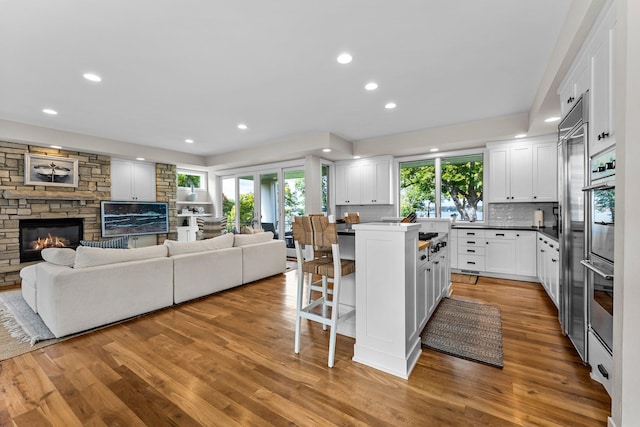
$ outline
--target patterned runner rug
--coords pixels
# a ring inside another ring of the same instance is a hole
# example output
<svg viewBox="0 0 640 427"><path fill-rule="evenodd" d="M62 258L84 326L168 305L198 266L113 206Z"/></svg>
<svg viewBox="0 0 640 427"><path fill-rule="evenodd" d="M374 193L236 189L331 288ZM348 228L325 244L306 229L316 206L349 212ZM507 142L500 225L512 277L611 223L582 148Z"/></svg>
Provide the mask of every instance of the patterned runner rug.
<svg viewBox="0 0 640 427"><path fill-rule="evenodd" d="M498 307L448 298L444 298L430 319L421 335L422 346L454 356L500 368L503 368L502 336L501 331L501 312Z"/></svg>

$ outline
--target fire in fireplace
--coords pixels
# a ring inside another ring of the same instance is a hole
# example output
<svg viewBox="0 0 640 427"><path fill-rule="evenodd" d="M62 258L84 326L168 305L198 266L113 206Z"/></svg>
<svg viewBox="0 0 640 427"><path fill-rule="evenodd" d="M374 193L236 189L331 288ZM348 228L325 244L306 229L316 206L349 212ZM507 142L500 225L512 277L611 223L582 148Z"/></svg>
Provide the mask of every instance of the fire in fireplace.
<svg viewBox="0 0 640 427"><path fill-rule="evenodd" d="M42 259L40 252L45 248L64 247L75 249L79 244L83 236L83 220L80 218L57 218L55 219L38 219L20 220L19 225L20 249L20 262L25 262L38 260Z"/></svg>

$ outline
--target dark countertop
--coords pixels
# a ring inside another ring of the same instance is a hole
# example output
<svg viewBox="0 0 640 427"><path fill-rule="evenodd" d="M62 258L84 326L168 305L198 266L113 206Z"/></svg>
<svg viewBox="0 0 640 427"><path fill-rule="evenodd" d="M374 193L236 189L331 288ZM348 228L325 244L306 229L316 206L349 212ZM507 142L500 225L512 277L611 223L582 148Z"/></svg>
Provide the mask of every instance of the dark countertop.
<svg viewBox="0 0 640 427"><path fill-rule="evenodd" d="M451 226L454 229L491 229L504 230L527 231L538 231L547 236L553 239L558 240L558 232L557 228L553 227L545 227L539 228L531 226L506 226L484 225L474 225L456 224Z"/></svg>

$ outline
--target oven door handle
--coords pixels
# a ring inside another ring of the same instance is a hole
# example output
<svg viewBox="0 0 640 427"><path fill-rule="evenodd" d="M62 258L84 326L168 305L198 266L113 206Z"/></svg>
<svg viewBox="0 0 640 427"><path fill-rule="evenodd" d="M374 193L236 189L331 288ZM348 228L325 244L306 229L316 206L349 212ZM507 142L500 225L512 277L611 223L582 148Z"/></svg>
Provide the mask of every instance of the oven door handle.
<svg viewBox="0 0 640 427"><path fill-rule="evenodd" d="M588 191L604 189L610 189L615 188L615 182L611 181L607 181L609 182L606 182L595 184L588 186L582 188L582 191Z"/></svg>
<svg viewBox="0 0 640 427"><path fill-rule="evenodd" d="M614 276L594 266L590 260L583 260L579 263L589 270L597 274L606 280L613 280Z"/></svg>

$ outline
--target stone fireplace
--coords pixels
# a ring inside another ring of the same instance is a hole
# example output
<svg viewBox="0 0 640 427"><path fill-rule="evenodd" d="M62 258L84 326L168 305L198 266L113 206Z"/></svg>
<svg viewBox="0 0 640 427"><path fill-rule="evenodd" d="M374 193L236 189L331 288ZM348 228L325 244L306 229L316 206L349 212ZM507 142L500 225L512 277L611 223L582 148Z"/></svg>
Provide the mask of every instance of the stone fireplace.
<svg viewBox="0 0 640 427"><path fill-rule="evenodd" d="M19 235L20 263L41 260L41 250L47 248L68 248L75 249L83 238L83 218L50 218L46 219L23 219L19 220Z"/></svg>

